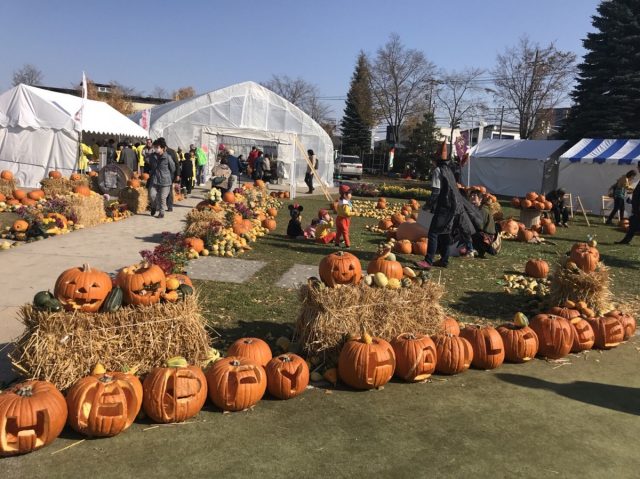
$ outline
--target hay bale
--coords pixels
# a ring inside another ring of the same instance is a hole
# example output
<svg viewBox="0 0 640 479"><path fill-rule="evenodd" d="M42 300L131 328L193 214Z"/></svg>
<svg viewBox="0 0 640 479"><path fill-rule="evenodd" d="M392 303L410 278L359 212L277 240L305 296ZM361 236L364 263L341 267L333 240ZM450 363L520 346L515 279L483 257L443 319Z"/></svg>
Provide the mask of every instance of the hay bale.
<svg viewBox="0 0 640 479"><path fill-rule="evenodd" d="M16 369L26 376L51 381L61 390L68 388L78 379L87 375L94 365L100 361L109 370L118 371L128 367L139 367L139 372L143 374L160 365L168 358L178 355L184 356L191 364L200 364L205 360L209 346L209 339L197 297L193 295L178 303L159 304L143 308L126 307L115 313L51 312L37 311L30 305L23 306L19 311L20 318L26 329L22 336L16 341L14 350L10 355Z"/></svg>
<svg viewBox="0 0 640 479"><path fill-rule="evenodd" d="M55 179L51 178L46 178L40 181L42 189L47 197L51 197L58 196L67 195L73 192L73 188L72 184L70 180L66 178L59 178Z"/></svg>
<svg viewBox="0 0 640 479"><path fill-rule="evenodd" d="M71 190L72 192L74 188L82 186L87 187L91 186L90 185L89 177L85 176L82 176L82 178L78 180L69 180L70 186L71 186Z"/></svg>
<svg viewBox="0 0 640 479"><path fill-rule="evenodd" d="M143 187L136 188L126 187L120 191L118 198L120 203L126 204L129 211L138 214L145 212L147 210L149 203L149 199L148 190Z"/></svg>
<svg viewBox="0 0 640 479"><path fill-rule="evenodd" d="M433 335L446 315L439 302L445 289L439 284L430 281L421 286L396 290L370 287L362 284L358 286L320 289L303 284L299 290L301 306L296 324L295 339L306 353L312 355L324 354L335 361L347 334L360 333L362 326L373 336L389 340L402 333L407 332Z"/></svg>
<svg viewBox="0 0 640 479"><path fill-rule="evenodd" d="M209 232L212 224L220 223L227 225L226 214L224 210L217 212L210 209L206 209L202 210L192 209L185 218L186 224L184 231L186 236L193 236L201 238L205 238Z"/></svg>
<svg viewBox="0 0 640 479"><path fill-rule="evenodd" d="M16 189L16 183L14 179L8 180L7 180L0 178L0 194L2 194L6 196L6 197L10 197L15 189Z"/></svg>
<svg viewBox="0 0 640 479"><path fill-rule="evenodd" d="M98 194L93 193L89 196L84 196L77 194L69 194L66 198L68 204L66 217L75 217L77 224L89 227L102 223L106 218L104 203L104 198Z"/></svg>
<svg viewBox="0 0 640 479"><path fill-rule="evenodd" d="M551 277L550 290L548 298L549 306L556 306L564 304L567 300L576 301L583 301L587 303L588 307L597 312L603 312L611 309L612 295L610 289L611 280L609 274L609 269L602 263L599 264L597 270L591 273L586 273L578 268L570 269L559 263L556 267Z"/></svg>

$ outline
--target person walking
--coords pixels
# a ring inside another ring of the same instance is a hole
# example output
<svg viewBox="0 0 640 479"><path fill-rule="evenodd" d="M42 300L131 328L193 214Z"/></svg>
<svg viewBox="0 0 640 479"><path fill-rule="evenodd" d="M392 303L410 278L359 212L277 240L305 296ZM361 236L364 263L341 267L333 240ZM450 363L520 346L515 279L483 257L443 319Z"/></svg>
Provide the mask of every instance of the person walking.
<svg viewBox="0 0 640 479"><path fill-rule="evenodd" d="M163 139L158 139L153 142L154 152L150 159L150 167L151 171L149 181L151 185L150 192L151 216L154 216L157 211L159 218L163 218L166 207L166 200L170 191L175 174L175 164L172 159L167 153L167 145Z"/></svg>
<svg viewBox="0 0 640 479"><path fill-rule="evenodd" d="M120 161L125 165L133 172L137 171L138 160L137 153L133 150L131 142L125 142L122 150L120 156Z"/></svg>
<svg viewBox="0 0 640 479"><path fill-rule="evenodd" d="M255 161L254 164L253 179L256 180L262 180L264 175L264 157L262 151L258 150L258 156Z"/></svg>
<svg viewBox="0 0 640 479"><path fill-rule="evenodd" d="M629 219L629 227L626 234L624 238L620 241L614 242L617 244L629 244L637 232L640 231L640 181L633 191L631 201L632 213ZM640 172L640 164L638 164L638 169Z"/></svg>
<svg viewBox="0 0 640 479"><path fill-rule="evenodd" d="M185 154L184 158L181 162L180 176L181 180L181 187L185 190L187 195L191 194L193 186L193 155L190 151Z"/></svg>
<svg viewBox="0 0 640 479"><path fill-rule="evenodd" d="M341 237L344 241L346 248L350 248L350 230L351 216L353 216L353 206L351 201L352 195L350 187L344 184L339 187L340 198L338 203L337 212L336 227L337 231L335 237L335 246L339 247L340 245Z"/></svg>
<svg viewBox="0 0 640 479"><path fill-rule="evenodd" d="M227 154L226 163L229 167L231 171L231 175L229 179L229 189L232 191L238 187L238 183L240 174L240 162L239 158L235 156L235 152L232 148L227 149Z"/></svg>
<svg viewBox="0 0 640 479"><path fill-rule="evenodd" d="M625 207L625 199L628 192L632 191L631 183L636 176L636 170L631 170L618 179L612 187L611 195L614 201L614 207L605 224L611 225L616 213L618 213L620 222L624 221Z"/></svg>
<svg viewBox="0 0 640 479"><path fill-rule="evenodd" d="M167 153L172 160L174 164L174 175L172 179L172 184L167 197L167 211L172 213L174 204L174 191L173 184L175 183L180 184L180 162L179 157L177 153L174 149L167 147L166 150ZM164 140L166 145L166 140L162 137L158 139Z"/></svg>
<svg viewBox="0 0 640 479"><path fill-rule="evenodd" d="M143 171L145 173L150 173L150 159L154 152L154 150L151 138L147 138L144 146L142 149L143 164L144 162Z"/></svg>
<svg viewBox="0 0 640 479"><path fill-rule="evenodd" d="M304 181L308 188L308 194L312 194L314 191L314 187L313 182L314 174L317 170L319 165L318 160L312 149L307 150L308 158L308 163L305 175Z"/></svg>
<svg viewBox="0 0 640 479"><path fill-rule="evenodd" d="M189 149L195 151L196 165L196 181L198 186L205 184L205 170L208 161L207 156L201 148L196 148L195 145L191 144Z"/></svg>

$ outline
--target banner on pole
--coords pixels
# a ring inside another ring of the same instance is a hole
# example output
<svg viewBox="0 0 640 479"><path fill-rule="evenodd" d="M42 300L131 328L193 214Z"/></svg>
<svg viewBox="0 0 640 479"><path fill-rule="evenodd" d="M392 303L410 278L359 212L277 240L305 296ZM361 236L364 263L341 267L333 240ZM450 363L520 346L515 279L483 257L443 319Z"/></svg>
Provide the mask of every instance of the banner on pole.
<svg viewBox="0 0 640 479"><path fill-rule="evenodd" d="M83 117L83 112L88 92L86 76L85 72L83 70L82 77L82 100L81 105L79 109L75 114L74 119L76 123L76 128L78 131L82 131Z"/></svg>
<svg viewBox="0 0 640 479"><path fill-rule="evenodd" d="M150 109L146 109L142 111L141 116L139 121L139 125L145 130L149 133L150 125L150 116L151 114Z"/></svg>
<svg viewBox="0 0 640 479"><path fill-rule="evenodd" d="M395 155L395 148L391 148L389 152L389 166L388 168L390 172L393 168L394 159Z"/></svg>

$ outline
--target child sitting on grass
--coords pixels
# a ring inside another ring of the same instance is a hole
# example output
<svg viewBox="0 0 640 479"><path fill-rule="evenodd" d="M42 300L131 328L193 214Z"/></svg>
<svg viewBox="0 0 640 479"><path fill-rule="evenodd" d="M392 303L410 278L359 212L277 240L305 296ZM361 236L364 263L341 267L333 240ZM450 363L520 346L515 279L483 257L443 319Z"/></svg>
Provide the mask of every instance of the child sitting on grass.
<svg viewBox="0 0 640 479"><path fill-rule="evenodd" d="M336 221L337 227L337 231L335 239L335 245L339 247L341 243L341 238L343 238L345 243L345 248L350 248L350 240L349 231L351 220L351 216L353 216L353 206L351 200L352 195L350 187L347 185L341 185L339 188L340 198L337 209L337 217Z"/></svg>
<svg viewBox="0 0 640 479"><path fill-rule="evenodd" d="M309 239L312 240L316 239L317 231L317 227L320 222L320 220L316 218L312 219L311 223L306 229L305 227L304 234L305 239Z"/></svg>
<svg viewBox="0 0 640 479"><path fill-rule="evenodd" d="M315 237L317 242L324 244L328 244L335 240L336 234L335 232L331 231L331 229L334 225L333 220L327 209L320 209L318 213L318 223L316 226Z"/></svg>

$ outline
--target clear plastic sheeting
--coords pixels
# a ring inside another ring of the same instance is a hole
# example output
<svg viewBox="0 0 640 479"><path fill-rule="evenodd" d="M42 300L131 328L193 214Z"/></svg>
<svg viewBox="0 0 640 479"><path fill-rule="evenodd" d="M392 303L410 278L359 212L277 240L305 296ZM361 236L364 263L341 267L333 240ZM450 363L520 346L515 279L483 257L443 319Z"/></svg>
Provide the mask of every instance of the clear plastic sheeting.
<svg viewBox="0 0 640 479"><path fill-rule="evenodd" d="M302 185L307 167L306 150L313 149L319 161L318 175L325 184L332 185L333 171L333 145L329 136L319 124L297 107L271 91L254 82L244 82L188 99L157 106L150 110L150 134L151 138L164 137L170 147L187 149L190 144L198 145L208 154L209 164L207 170L211 171L216 162L218 149L230 139L230 146L237 145L242 149L235 154L244 154L246 147L255 146L265 148L265 152L276 156L279 163L283 163L290 177L295 177L295 184ZM141 116L141 111L129 117L138 123ZM277 151L267 151L266 146Z"/></svg>

